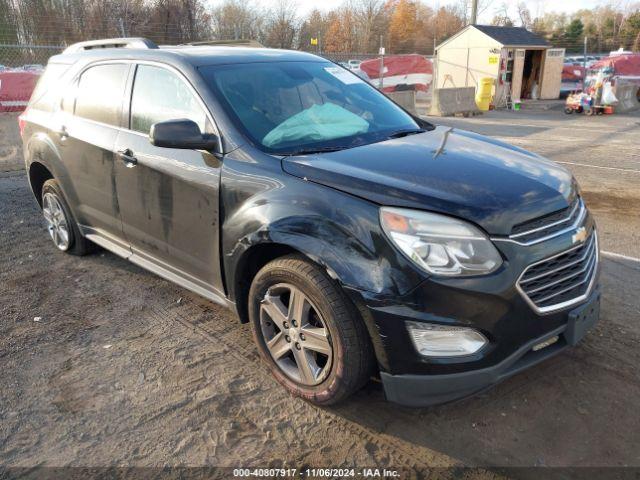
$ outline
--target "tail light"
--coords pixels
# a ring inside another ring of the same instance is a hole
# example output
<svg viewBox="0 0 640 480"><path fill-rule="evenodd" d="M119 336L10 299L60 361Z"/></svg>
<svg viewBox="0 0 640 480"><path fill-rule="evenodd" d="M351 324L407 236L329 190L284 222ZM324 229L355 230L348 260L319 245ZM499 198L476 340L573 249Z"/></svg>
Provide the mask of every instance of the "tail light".
<svg viewBox="0 0 640 480"><path fill-rule="evenodd" d="M27 110L25 110L18 118L18 124L21 138L22 136L23 138L24 131L26 124L26 118Z"/></svg>

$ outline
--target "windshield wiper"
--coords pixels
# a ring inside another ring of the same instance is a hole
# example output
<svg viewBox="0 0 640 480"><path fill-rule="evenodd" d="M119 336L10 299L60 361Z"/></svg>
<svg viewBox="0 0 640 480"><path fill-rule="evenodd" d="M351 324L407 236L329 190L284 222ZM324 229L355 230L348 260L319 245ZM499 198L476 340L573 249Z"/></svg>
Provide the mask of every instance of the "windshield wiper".
<svg viewBox="0 0 640 480"><path fill-rule="evenodd" d="M415 134L423 133L427 130L421 129L407 129L403 130L399 130L392 133L387 137L390 139L399 138Z"/></svg>
<svg viewBox="0 0 640 480"><path fill-rule="evenodd" d="M321 153L332 152L343 150L350 147L344 146L337 146L335 147L323 147L302 149L291 152L283 153L280 155L289 156L295 156L300 155Z"/></svg>

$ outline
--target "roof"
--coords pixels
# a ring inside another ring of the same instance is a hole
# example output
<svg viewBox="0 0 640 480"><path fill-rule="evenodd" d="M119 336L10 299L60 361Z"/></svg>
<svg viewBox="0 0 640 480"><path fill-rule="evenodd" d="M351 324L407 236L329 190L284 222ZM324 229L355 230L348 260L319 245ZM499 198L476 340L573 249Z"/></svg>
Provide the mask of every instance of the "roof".
<svg viewBox="0 0 640 480"><path fill-rule="evenodd" d="M113 59L171 61L178 61L190 64L195 67L226 64L283 61L304 61L329 62L324 58L308 53L296 51L264 48L251 48L239 46L164 46L160 48L100 48L53 56L52 61L64 63L73 62L81 59L104 60Z"/></svg>
<svg viewBox="0 0 640 480"><path fill-rule="evenodd" d="M474 23L473 27L479 30L495 40L506 46L527 46L546 47L550 46L546 40L538 35L522 27L510 27L483 25L475 25Z"/></svg>

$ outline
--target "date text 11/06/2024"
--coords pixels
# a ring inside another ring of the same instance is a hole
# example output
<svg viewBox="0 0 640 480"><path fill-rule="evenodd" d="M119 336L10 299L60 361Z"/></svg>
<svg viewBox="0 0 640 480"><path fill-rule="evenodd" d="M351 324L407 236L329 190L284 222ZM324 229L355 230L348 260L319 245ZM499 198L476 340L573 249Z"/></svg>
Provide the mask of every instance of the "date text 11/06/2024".
<svg viewBox="0 0 640 480"><path fill-rule="evenodd" d="M324 478L400 478L400 472L394 469L378 468L347 469L339 468L306 468L302 469L290 468L266 468L246 469L240 468L233 470L233 476L237 478L284 478L301 477Z"/></svg>

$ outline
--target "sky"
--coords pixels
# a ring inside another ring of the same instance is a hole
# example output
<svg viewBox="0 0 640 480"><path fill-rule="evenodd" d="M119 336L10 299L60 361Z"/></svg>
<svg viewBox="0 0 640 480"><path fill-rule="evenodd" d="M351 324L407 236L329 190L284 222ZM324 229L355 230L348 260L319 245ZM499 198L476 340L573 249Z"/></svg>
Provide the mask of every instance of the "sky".
<svg viewBox="0 0 640 480"><path fill-rule="evenodd" d="M565 13L569 14L580 9L590 9L597 6L612 3L609 0L530 0L527 3L534 17L540 14L553 11ZM328 11L341 5L345 0L323 0L319 2L318 0L293 0L297 7L300 16L304 16L316 7L322 11ZM479 16L479 23L489 23L499 8L505 3L510 7L513 18L517 18L516 12L515 8L519 0L488 0L492 2L487 9ZM458 3L458 0L421 0L426 4L434 8L445 5ZM277 3L279 0L247 0L255 4L267 8ZM215 5L222 4L224 0L209 0L208 4ZM626 0L618 0L618 3L624 3Z"/></svg>

